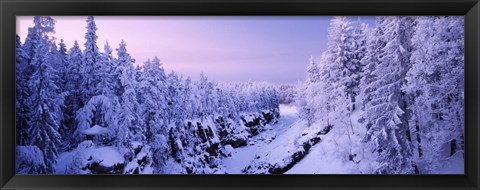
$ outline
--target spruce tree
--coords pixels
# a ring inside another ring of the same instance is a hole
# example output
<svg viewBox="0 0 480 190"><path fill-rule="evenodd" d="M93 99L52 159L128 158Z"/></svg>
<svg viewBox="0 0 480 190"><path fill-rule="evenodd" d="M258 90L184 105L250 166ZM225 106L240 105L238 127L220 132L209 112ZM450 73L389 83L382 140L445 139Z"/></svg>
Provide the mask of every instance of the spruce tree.
<svg viewBox="0 0 480 190"><path fill-rule="evenodd" d="M40 38L37 38L38 42L35 42L37 45L33 52L31 62L33 69L32 75L28 82L28 85L31 93L27 101L31 108L28 114L28 129L29 145L35 145L42 151L47 173L54 173L55 169L54 168L58 154L58 148L61 138L60 134L58 132L61 122L62 116L61 107L63 104L63 97L58 92L58 87L54 84L54 79L57 78L56 73L52 67L51 63L47 62L49 53L49 49L48 33L43 26L44 25L52 27L50 31L52 33L54 24L50 18L35 17L35 31Z"/></svg>
<svg viewBox="0 0 480 190"><path fill-rule="evenodd" d="M82 78L83 79L82 84L82 102L84 103L88 102L91 97L97 95L97 90L100 79L100 73L101 60L96 41L98 37L97 37L96 33L97 29L93 16L87 16L87 31L85 35L86 42L85 43L85 47L83 55L83 64L81 68Z"/></svg>
<svg viewBox="0 0 480 190"><path fill-rule="evenodd" d="M413 114L411 119L412 123L411 127L415 129L416 133L416 154L418 158L427 162L426 173L435 172L441 165L441 161L463 151L464 111L464 49L463 45L464 37L463 33L464 23L462 17L448 16L427 17L417 17L417 29L412 39L414 49L410 58L413 67L408 71L406 78L407 82L402 89L412 97L413 104L411 109ZM448 151L443 151L444 147L448 147Z"/></svg>
<svg viewBox="0 0 480 190"><path fill-rule="evenodd" d="M385 174L393 174L404 173L402 174L414 173L416 166L412 158L411 142L407 112L408 108L405 99L407 98L401 90L401 86L406 82L405 77L408 70L411 66L410 59L411 45L410 40L413 33L412 17L386 17L376 24L377 30L383 32L380 36L381 44L376 51L379 62L371 73L374 77L373 81L367 86L367 89L372 89L370 96L371 100L365 105L365 115L367 119L367 128L366 141L374 140L376 146L377 160L381 165L375 172Z"/></svg>

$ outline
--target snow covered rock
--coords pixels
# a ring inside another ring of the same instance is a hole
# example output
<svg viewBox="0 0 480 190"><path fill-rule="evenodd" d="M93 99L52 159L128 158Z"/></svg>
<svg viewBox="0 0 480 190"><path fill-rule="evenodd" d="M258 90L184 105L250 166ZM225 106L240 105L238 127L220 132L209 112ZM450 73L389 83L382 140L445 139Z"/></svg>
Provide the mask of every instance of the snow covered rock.
<svg viewBox="0 0 480 190"><path fill-rule="evenodd" d="M96 147L92 141L84 141L78 145L77 149L74 150L72 158L67 165L65 173L68 174L122 174L124 166L124 159L122 155L113 147L109 146Z"/></svg>
<svg viewBox="0 0 480 190"><path fill-rule="evenodd" d="M140 142L135 141L130 144L132 144L132 148L133 154L129 156L128 160L129 160L125 167L124 172L124 174L153 174L153 170L152 165L153 162L151 153L150 148L148 145L144 145Z"/></svg>
<svg viewBox="0 0 480 190"><path fill-rule="evenodd" d="M275 123L279 120L276 119L279 117L279 111L275 109L271 109L273 110L265 110L259 113L253 113L245 114L240 117L243 122L243 123L248 129L248 130L252 137L258 134L263 131L266 125L270 123Z"/></svg>
<svg viewBox="0 0 480 190"><path fill-rule="evenodd" d="M229 145L235 148L238 147L246 145L246 144L248 137L248 133L245 126L241 125L238 123L229 118L225 119L221 116L219 116L215 119L218 129L219 127L219 136L222 145Z"/></svg>
<svg viewBox="0 0 480 190"><path fill-rule="evenodd" d="M320 136L328 133L332 128L331 124L322 128L320 127L311 127L307 128L303 131L298 139L296 139L295 143L290 146L279 146L275 148L264 154L257 155L255 160L251 161L253 162L241 171L248 174L282 174L289 170L297 163L307 155L311 148L313 146L320 142L321 140Z"/></svg>

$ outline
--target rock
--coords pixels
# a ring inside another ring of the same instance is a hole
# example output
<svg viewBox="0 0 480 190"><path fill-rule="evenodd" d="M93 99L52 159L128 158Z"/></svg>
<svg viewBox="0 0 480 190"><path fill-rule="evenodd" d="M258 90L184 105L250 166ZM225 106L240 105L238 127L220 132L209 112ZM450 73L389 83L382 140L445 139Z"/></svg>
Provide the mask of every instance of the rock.
<svg viewBox="0 0 480 190"><path fill-rule="evenodd" d="M215 143L206 148L206 152L207 152L212 156L218 156L219 144L220 143Z"/></svg>
<svg viewBox="0 0 480 190"><path fill-rule="evenodd" d="M234 137L227 139L224 144L232 146L234 148L236 148L241 146L245 146L247 143L247 139L245 138L241 138Z"/></svg>

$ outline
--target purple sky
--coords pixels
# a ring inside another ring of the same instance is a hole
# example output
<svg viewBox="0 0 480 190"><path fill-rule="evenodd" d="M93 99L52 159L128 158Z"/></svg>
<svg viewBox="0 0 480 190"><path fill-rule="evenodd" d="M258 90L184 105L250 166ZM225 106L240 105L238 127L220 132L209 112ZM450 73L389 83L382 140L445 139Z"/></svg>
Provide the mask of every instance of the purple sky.
<svg viewBox="0 0 480 190"><path fill-rule="evenodd" d="M98 46L102 53L106 40L115 51L122 38L127 45L127 50L136 61L136 64L141 64L148 59L158 56L167 72L172 70L196 80L202 70L208 78L217 81L234 81L238 82L253 81L265 81L273 83L296 83L305 79L306 66L311 55L317 59L326 48L328 27L332 17L322 16L214 16L157 16L153 17L137 16L96 16L95 21L97 26ZM75 39L83 48L85 42L86 22L86 16L54 16L57 42L63 39L69 50L72 46ZM23 43L27 34L28 28L33 26L33 16L17 16L17 32ZM363 17L361 21L374 25L373 17ZM113 54L116 58L116 50Z"/></svg>

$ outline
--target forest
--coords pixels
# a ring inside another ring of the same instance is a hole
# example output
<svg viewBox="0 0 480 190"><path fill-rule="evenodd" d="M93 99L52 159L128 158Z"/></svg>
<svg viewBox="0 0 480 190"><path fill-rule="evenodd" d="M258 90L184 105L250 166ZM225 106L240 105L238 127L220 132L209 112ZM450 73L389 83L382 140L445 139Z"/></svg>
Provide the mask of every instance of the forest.
<svg viewBox="0 0 480 190"><path fill-rule="evenodd" d="M93 15L86 18L85 44L81 45L76 42L68 49L63 41L55 38L55 19L47 16L35 16L24 43L16 35L16 174L287 174L464 174L464 18L460 16L377 16L373 27L351 17L333 17L329 26L327 47L325 51L311 57L306 72L305 80L296 84L273 84L263 81L239 82L218 82L211 80L201 72L199 81L172 71L167 74L160 59L154 57L139 65L128 52L124 40L114 50L107 42L101 52L97 44L97 28Z"/></svg>

